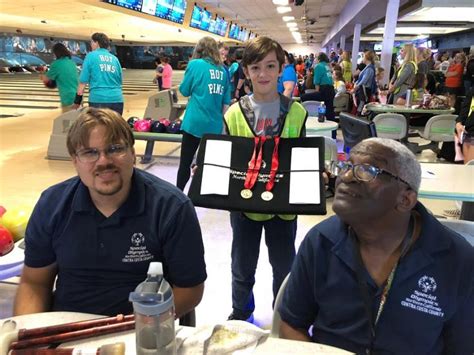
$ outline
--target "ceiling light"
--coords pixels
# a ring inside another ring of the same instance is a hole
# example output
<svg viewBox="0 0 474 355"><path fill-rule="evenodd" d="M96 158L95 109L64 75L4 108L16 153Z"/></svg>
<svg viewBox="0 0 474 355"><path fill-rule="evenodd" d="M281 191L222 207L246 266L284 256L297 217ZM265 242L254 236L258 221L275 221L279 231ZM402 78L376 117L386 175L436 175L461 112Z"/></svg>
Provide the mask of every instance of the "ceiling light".
<svg viewBox="0 0 474 355"><path fill-rule="evenodd" d="M293 28L289 28L290 33L291 32L296 32L300 30L296 27L291 27Z"/></svg>
<svg viewBox="0 0 474 355"><path fill-rule="evenodd" d="M286 22L295 20L295 17L293 16L284 16L282 17L283 21L284 21Z"/></svg>
<svg viewBox="0 0 474 355"><path fill-rule="evenodd" d="M273 4L278 5L284 5L282 6L288 5L288 0L272 0Z"/></svg>
<svg viewBox="0 0 474 355"><path fill-rule="evenodd" d="M289 22L285 24L288 26L286 27L296 27L297 25L297 23L295 22Z"/></svg>
<svg viewBox="0 0 474 355"><path fill-rule="evenodd" d="M360 38L360 41L365 42L381 42L383 41L383 37L381 36L366 36L362 35ZM412 41L416 39L416 36L404 36L396 35L394 39L396 41Z"/></svg>
<svg viewBox="0 0 474 355"><path fill-rule="evenodd" d="M401 17L399 21L446 21L451 19L455 19L455 21L463 21L472 22L474 17L474 7L453 7L447 6L445 7L422 7L406 15Z"/></svg>
<svg viewBox="0 0 474 355"><path fill-rule="evenodd" d="M275 9L277 9L277 12L281 14L289 12L292 10L291 7L287 6L279 6Z"/></svg>
<svg viewBox="0 0 474 355"><path fill-rule="evenodd" d="M436 26L431 25L415 23L406 22L402 23L399 22L395 31L396 34L409 35L443 34L451 33L468 29L471 27L464 24L460 24L459 26L434 25ZM380 25L367 33L368 34L384 34L384 26Z"/></svg>

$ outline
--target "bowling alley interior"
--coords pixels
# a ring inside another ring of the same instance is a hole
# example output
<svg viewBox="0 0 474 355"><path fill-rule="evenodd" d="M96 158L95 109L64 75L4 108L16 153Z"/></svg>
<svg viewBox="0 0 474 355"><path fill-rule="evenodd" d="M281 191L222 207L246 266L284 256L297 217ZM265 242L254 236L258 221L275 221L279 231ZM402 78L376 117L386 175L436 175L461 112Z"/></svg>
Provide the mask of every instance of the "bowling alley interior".
<svg viewBox="0 0 474 355"><path fill-rule="evenodd" d="M0 294L0 322L15 316L13 306L24 265L25 231L33 209L45 190L78 174L65 145L68 130L100 86L86 80L81 104L63 103L60 78L48 88L48 73L57 59L52 47L62 42L75 66L81 86L86 62L97 47L91 35L104 32L110 40L109 52L119 61L122 74L119 87L123 98L123 118L134 132L136 161L135 166L176 186L183 133L187 110L192 99L180 91L197 43L206 36L218 43L225 53L219 52L227 73L230 100L236 103L235 86L247 80L245 71L239 78L239 69L229 74L249 42L268 37L278 42L289 55L286 66L292 67L293 79L284 82L284 94L307 110L306 137L319 137L321 166L327 170L347 158L351 147L363 139L375 136L397 140L409 148L422 166L422 179L418 200L440 221L464 222L466 239L474 229L474 159L469 164L455 131L456 120L474 83L474 3L462 0L373 0L257 0L171 0L163 1L129 0L53 0L41 3L33 0L2 1L0 19L0 224ZM202 235L207 276L201 301L195 309L195 326L223 323L232 311L231 251L233 238L229 209L195 206ZM274 294L272 290L273 275L265 240L262 236L253 290L255 306L251 322L265 331L272 328ZM310 229L333 215L334 187L326 186L319 170L317 186L318 204L325 214L302 213L297 216L295 247L296 251ZM414 51L415 72L424 72L419 88L410 83L402 96L390 89L403 69L407 48ZM322 54L327 58L332 97L323 97L313 77ZM360 95L358 78L367 65L373 65L375 89L369 95ZM166 64L172 68L171 87L159 87L166 81L160 77ZM451 72L454 65L463 67L453 88ZM183 192L187 194L194 178L203 177L198 174L191 177ZM149 121L144 129L136 121ZM13 247L9 249L7 237L11 238ZM293 85L288 93L287 82Z"/></svg>

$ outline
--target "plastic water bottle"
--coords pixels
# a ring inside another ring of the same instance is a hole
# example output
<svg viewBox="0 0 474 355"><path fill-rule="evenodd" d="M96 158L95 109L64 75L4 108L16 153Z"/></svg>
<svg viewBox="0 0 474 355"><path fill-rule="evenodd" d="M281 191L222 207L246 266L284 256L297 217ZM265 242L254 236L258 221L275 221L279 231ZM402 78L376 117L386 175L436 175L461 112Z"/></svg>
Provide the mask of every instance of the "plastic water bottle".
<svg viewBox="0 0 474 355"><path fill-rule="evenodd" d="M136 287L135 291L130 293L129 297L129 301L133 302L133 306L135 315L136 345L136 351L137 355L153 354L176 355L176 347L174 323L174 305L172 289L170 285L163 277L163 270L161 262L151 262L149 266L147 279Z"/></svg>
<svg viewBox="0 0 474 355"><path fill-rule="evenodd" d="M410 107L411 106L412 90L410 89L409 88L406 92L406 101L405 105L406 107Z"/></svg>
<svg viewBox="0 0 474 355"><path fill-rule="evenodd" d="M318 108L318 122L323 122L325 121L326 107L323 101Z"/></svg>

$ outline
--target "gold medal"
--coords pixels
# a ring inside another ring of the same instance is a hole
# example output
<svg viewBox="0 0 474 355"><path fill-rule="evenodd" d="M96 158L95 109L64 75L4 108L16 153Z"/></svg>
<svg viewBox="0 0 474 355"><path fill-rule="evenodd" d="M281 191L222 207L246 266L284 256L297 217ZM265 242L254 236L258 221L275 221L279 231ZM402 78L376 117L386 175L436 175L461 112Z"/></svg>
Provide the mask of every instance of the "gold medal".
<svg viewBox="0 0 474 355"><path fill-rule="evenodd" d="M273 193L269 191L266 191L261 194L261 198L265 201L269 201L273 199Z"/></svg>
<svg viewBox="0 0 474 355"><path fill-rule="evenodd" d="M246 199L250 199L251 198L253 194L251 190L249 189L243 189L240 194L242 198Z"/></svg>

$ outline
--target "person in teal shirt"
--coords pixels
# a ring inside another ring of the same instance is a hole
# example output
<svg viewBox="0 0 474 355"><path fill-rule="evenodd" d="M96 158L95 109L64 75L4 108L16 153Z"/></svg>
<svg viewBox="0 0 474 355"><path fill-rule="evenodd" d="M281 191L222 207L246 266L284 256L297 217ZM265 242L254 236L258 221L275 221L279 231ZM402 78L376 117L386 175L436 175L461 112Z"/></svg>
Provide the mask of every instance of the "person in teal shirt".
<svg viewBox="0 0 474 355"><path fill-rule="evenodd" d="M78 107L82 102L82 98L86 84L89 84L89 106L100 108L108 108L122 114L123 112L122 75L122 68L118 58L109 52L110 40L104 33L93 33L91 41L92 52L88 53L84 61L81 73L79 79L80 83L74 103Z"/></svg>
<svg viewBox="0 0 474 355"><path fill-rule="evenodd" d="M56 60L52 62L46 75L40 77L44 84L48 87L53 88L57 86L59 93L62 111L66 112L72 109L76 92L78 85L78 74L76 64L71 59L71 55L68 49L61 43L57 43L51 48L56 58Z"/></svg>
<svg viewBox="0 0 474 355"><path fill-rule="evenodd" d="M195 153L199 145L201 137L207 133L219 134L223 132L223 114L230 103L230 83L222 62L217 43L212 37L203 37L197 44L193 53L192 60L188 63L183 80L179 87L181 94L189 99L181 128L183 132L180 161L177 177L177 187L183 190L190 177L190 168Z"/></svg>
<svg viewBox="0 0 474 355"><path fill-rule="evenodd" d="M324 101L326 108L326 119L335 121L335 115L333 102L335 95L334 85L331 70L329 66L329 58L325 53L321 52L317 57L318 63L314 68L313 81L315 88L315 92L309 93L302 95L301 101ZM335 130L333 133L335 139Z"/></svg>

